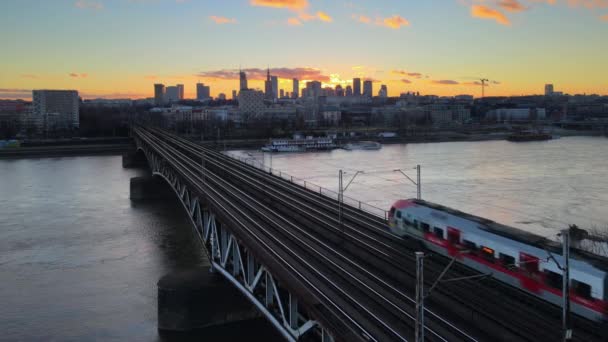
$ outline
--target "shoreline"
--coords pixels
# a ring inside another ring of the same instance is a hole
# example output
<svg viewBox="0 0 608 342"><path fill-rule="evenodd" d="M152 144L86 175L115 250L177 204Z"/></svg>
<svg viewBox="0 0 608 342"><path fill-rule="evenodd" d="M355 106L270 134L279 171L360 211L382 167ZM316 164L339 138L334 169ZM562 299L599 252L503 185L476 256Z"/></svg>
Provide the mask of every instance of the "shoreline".
<svg viewBox="0 0 608 342"><path fill-rule="evenodd" d="M390 138L364 137L335 139L340 146L351 142L372 141L376 141L384 145L395 144L441 143L446 142L470 142L489 141L506 140L512 132L486 134L482 133L473 134L452 133L436 134L415 135L403 137ZM268 139L232 139L234 140L216 141L203 141L201 144L208 147L215 147L219 149L253 149L259 149L268 143ZM554 136L563 137L579 136L600 137L604 136L602 132L592 131L578 131L560 130L552 132Z"/></svg>
<svg viewBox="0 0 608 342"><path fill-rule="evenodd" d="M50 146L21 147L0 149L0 159L11 159L34 158L48 158L74 156L112 155L120 155L129 150L131 144L108 144L98 145L72 145Z"/></svg>

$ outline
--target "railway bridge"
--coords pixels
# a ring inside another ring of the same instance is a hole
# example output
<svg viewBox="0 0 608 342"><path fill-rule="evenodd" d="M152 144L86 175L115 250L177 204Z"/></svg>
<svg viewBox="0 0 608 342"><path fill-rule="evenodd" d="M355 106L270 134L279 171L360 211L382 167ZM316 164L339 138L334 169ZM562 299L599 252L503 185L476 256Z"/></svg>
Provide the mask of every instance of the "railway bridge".
<svg viewBox="0 0 608 342"><path fill-rule="evenodd" d="M179 199L188 215L193 228L208 256L213 268L244 294L287 340L356 341L414 341L415 313L415 252L421 248L416 242L399 238L387 232L385 219L347 204L341 210L337 200L302 186L292 178L270 169L262 170L218 152L159 129L137 126L132 131L136 149L145 156L152 174L165 180ZM556 341L561 339L561 309L491 279L470 279L440 284L426 300L424 334L427 341ZM425 286L429 287L450 261L440 256L433 256L425 262ZM601 340L593 323L576 318L574 340L583 341ZM456 263L446 274L447 279L467 278L476 272Z"/></svg>

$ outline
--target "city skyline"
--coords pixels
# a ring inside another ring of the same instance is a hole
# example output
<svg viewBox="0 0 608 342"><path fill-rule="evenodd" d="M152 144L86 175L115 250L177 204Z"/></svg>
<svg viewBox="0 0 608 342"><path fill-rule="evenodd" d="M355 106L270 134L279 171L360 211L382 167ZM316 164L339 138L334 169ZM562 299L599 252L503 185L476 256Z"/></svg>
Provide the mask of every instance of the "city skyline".
<svg viewBox="0 0 608 342"><path fill-rule="evenodd" d="M264 89L266 67L278 77L279 89L291 91L292 78L299 78L301 90L308 81L321 81L324 86L351 86L353 77L374 80L374 91L386 83L389 97L409 91L440 95L481 94L479 79L489 78L486 96L504 96L543 93L544 84L551 83L565 93L608 94L608 77L602 63L608 58L608 47L602 42L608 32L608 1L457 1L431 1L415 4L396 4L386 1L323 2L310 0L238 0L212 4L183 0L131 1L127 0L70 0L43 3L27 0L3 2L0 6L0 35L5 43L0 80L0 98L31 98L31 89L76 89L85 98L153 98L152 84L185 84L185 98L196 98L196 82L211 86L211 96L239 90L239 69L246 71L250 88ZM24 12L31 22L21 30L10 29L21 26Z"/></svg>

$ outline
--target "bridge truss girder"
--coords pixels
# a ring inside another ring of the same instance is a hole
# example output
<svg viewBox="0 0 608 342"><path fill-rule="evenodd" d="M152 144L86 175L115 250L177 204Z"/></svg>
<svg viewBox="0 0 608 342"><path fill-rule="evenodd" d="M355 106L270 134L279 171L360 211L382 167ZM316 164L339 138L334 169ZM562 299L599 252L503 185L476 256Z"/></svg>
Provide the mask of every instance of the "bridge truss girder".
<svg viewBox="0 0 608 342"><path fill-rule="evenodd" d="M137 147L145 154L152 174L163 178L176 194L187 214L195 232L207 254L212 266L212 271L217 272L235 286L268 320L288 341L297 341L305 335L312 339L318 339L324 342L333 342L335 338L316 320L312 319L294 293L287 288L275 277L270 269L256 258L252 251L233 234L227 225L221 223L214 212L204 201L204 196L193 191L187 183L183 181L176 171L137 137L135 137Z"/></svg>

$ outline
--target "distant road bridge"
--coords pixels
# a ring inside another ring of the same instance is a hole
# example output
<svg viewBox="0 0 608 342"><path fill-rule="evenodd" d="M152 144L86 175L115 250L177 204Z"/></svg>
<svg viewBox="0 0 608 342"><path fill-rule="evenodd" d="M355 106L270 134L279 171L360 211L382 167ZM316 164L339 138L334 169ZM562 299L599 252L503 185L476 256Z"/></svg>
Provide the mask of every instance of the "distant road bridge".
<svg viewBox="0 0 608 342"><path fill-rule="evenodd" d="M338 220L338 202L301 186L271 170L262 170L213 150L161 130L147 127L133 127L132 134L137 150L144 153L153 175L164 178L177 195L189 216L193 227L207 252L213 267L241 291L280 332L287 340L356 341L413 341L415 322L415 251L421 249L417 243L396 237L386 230L386 220L348 205L344 206L342 220ZM466 280L441 284L427 300L425 339L430 341L556 341L561 339L560 309L491 279L480 281ZM434 255L425 262L425 278L429 287L450 260ZM575 340L588 341L598 339L588 321L575 321ZM475 275L473 271L457 264L447 274L451 278Z"/></svg>

